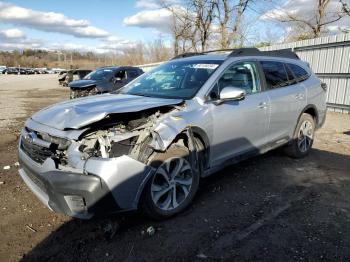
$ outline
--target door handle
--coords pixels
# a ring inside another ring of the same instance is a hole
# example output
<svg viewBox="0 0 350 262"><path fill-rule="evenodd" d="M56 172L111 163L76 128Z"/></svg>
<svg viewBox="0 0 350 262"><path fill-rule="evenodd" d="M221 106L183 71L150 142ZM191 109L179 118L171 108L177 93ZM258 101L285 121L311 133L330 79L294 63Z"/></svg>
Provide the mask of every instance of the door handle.
<svg viewBox="0 0 350 262"><path fill-rule="evenodd" d="M265 102L260 102L258 106L258 108L267 108L267 103Z"/></svg>

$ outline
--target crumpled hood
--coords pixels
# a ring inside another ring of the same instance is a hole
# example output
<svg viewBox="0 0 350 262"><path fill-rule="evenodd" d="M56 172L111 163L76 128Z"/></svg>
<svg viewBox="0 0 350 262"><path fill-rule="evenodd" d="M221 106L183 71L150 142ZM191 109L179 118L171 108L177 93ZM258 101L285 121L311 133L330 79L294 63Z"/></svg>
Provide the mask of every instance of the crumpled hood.
<svg viewBox="0 0 350 262"><path fill-rule="evenodd" d="M78 129L103 119L110 114L120 113L135 112L157 107L180 104L184 100L178 99L169 99L145 97L140 96L117 94L106 94L102 95L98 95L76 99L56 104L46 108L36 113L32 117L33 120L40 123L60 130L69 129Z"/></svg>
<svg viewBox="0 0 350 262"><path fill-rule="evenodd" d="M83 80L78 80L72 81L69 85L69 87L76 89L82 89L95 85L96 85L101 81L93 80L81 79Z"/></svg>

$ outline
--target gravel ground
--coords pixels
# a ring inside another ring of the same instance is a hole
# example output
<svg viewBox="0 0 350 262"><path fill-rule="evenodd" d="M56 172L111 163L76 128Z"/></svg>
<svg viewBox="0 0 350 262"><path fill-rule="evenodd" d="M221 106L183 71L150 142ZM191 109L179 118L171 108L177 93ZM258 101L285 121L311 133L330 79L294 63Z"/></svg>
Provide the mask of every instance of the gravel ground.
<svg viewBox="0 0 350 262"><path fill-rule="evenodd" d="M199 193L191 207L184 213L172 219L161 222L154 222L137 213L83 221L53 213L43 206L27 188L18 176L15 164L17 160L16 150L19 131L25 119L34 112L48 105L68 98L68 88L58 87L56 75L11 76L0 76L0 112L0 261L194 261L199 260L214 261L249 261L253 260L268 261L331 261L350 261L350 115L328 113L325 126L317 132L314 147L309 156L301 160L294 160L286 157L279 149L229 167L202 181ZM154 235L149 235L146 230L152 226L155 230ZM2 169L9 164L10 170Z"/></svg>

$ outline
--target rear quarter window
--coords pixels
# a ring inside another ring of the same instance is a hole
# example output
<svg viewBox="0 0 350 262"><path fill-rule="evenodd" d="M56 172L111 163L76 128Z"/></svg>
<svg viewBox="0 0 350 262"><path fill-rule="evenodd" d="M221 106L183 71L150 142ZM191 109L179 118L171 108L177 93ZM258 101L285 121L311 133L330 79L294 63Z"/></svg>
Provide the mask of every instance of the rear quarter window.
<svg viewBox="0 0 350 262"><path fill-rule="evenodd" d="M282 62L270 61L260 61L265 76L267 87L267 89L273 89L285 86L289 85L288 84L288 78L286 70L284 65Z"/></svg>
<svg viewBox="0 0 350 262"><path fill-rule="evenodd" d="M296 80L299 82L303 81L309 78L310 75L309 74L306 70L299 66L294 64L289 63L287 64L295 76Z"/></svg>

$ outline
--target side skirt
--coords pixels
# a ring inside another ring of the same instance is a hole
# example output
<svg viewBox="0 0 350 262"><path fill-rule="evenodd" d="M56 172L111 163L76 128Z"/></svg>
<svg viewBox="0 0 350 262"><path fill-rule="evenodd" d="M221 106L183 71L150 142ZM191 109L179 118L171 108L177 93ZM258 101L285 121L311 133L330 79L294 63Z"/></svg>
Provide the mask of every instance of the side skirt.
<svg viewBox="0 0 350 262"><path fill-rule="evenodd" d="M266 144L259 148L254 148L245 152L242 153L222 162L217 165L204 170L202 177L206 177L213 174L226 167L240 162L255 156L263 154L271 150L275 149L284 145L288 144L290 140L290 137L285 137Z"/></svg>

